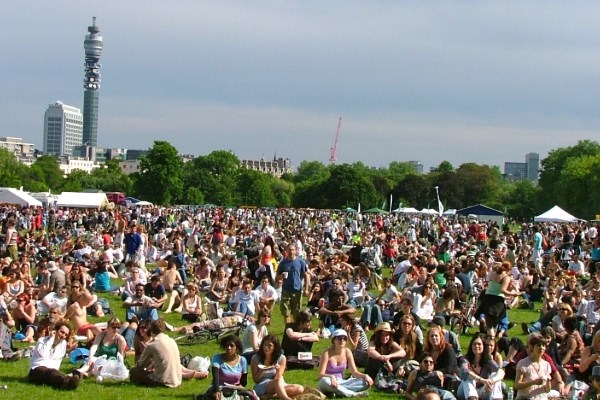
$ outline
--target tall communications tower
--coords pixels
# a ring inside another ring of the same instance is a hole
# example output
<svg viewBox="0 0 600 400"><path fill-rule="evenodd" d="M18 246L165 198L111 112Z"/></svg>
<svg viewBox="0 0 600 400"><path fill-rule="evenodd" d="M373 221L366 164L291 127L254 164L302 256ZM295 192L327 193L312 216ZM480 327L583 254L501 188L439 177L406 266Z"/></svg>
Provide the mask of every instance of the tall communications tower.
<svg viewBox="0 0 600 400"><path fill-rule="evenodd" d="M83 133L82 144L88 146L97 146L98 116L99 92L101 79L100 71L101 65L99 62L103 46L103 40L99 29L96 25L96 17L93 17L93 24L87 28L89 33L85 37L84 43L85 55L84 101L83 112Z"/></svg>

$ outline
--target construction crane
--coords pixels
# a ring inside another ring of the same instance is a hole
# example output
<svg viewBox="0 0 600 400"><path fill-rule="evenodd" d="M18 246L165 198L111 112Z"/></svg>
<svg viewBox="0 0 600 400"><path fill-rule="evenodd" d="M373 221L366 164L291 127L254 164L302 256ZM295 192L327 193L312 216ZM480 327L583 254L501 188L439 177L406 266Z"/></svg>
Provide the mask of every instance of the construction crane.
<svg viewBox="0 0 600 400"><path fill-rule="evenodd" d="M334 141L332 146L330 150L329 164L336 164L337 159L336 155L337 149L337 145L340 131L342 118L340 116L338 123Z"/></svg>

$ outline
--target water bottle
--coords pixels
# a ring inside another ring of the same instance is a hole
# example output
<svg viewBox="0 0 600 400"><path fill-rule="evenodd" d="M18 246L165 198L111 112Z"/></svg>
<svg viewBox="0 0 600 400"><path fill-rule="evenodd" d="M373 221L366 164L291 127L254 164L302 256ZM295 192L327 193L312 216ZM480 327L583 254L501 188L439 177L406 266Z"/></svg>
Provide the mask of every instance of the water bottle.
<svg viewBox="0 0 600 400"><path fill-rule="evenodd" d="M507 400L514 400L514 391L512 387L510 387L508 391L507 398Z"/></svg>

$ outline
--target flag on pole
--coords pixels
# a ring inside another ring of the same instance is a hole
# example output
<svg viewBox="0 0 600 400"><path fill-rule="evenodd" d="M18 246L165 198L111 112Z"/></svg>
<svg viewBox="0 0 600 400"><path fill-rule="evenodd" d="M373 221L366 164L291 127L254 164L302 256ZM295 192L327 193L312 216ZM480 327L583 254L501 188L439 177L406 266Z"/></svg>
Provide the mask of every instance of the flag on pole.
<svg viewBox="0 0 600 400"><path fill-rule="evenodd" d="M360 214L361 212L361 205L362 204L358 203L357 213Z"/></svg>
<svg viewBox="0 0 600 400"><path fill-rule="evenodd" d="M435 187L437 196L438 203L439 217L442 217L444 212L444 207L440 199L439 193L438 186Z"/></svg>
<svg viewBox="0 0 600 400"><path fill-rule="evenodd" d="M390 194L390 198L389 211L391 214L392 210L393 200L393 196L394 195Z"/></svg>

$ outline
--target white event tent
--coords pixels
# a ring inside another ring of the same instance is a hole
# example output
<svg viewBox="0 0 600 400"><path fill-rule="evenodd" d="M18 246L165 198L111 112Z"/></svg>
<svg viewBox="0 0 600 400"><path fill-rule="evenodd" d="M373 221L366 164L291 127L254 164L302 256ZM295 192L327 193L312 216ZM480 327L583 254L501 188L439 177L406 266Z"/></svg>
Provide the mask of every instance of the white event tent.
<svg viewBox="0 0 600 400"><path fill-rule="evenodd" d="M26 193L21 190L10 188L4 188L0 193L0 204L17 204L21 206L38 207L42 207L43 205L40 201L34 198L30 194Z"/></svg>
<svg viewBox="0 0 600 400"><path fill-rule="evenodd" d="M61 207L81 208L100 209L107 206L109 202L105 193L72 192L63 192L58 198L56 206Z"/></svg>
<svg viewBox="0 0 600 400"><path fill-rule="evenodd" d="M538 216L534 217L534 222L576 222L581 220L568 213L558 206L554 206L549 210Z"/></svg>

